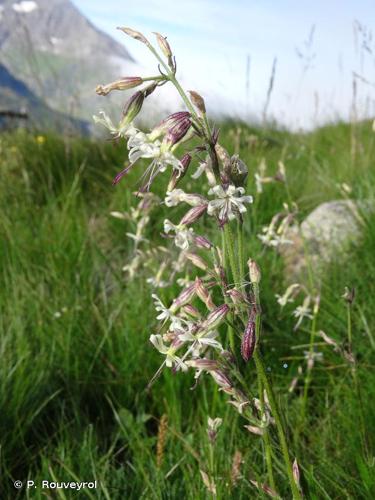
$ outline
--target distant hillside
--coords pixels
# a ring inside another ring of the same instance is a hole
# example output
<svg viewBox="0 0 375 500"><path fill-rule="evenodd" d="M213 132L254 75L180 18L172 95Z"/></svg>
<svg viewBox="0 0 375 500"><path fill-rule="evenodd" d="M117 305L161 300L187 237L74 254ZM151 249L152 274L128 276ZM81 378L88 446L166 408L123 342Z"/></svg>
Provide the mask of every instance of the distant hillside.
<svg viewBox="0 0 375 500"><path fill-rule="evenodd" d="M68 132L72 131L86 134L89 130L89 126L85 121L74 119L62 113L52 110L21 81L16 78L0 63L0 111L8 111L25 113L29 118L22 122L27 126L34 126L40 128L45 128ZM6 125L9 119L5 117L0 117L0 128ZM13 124L13 118L9 123Z"/></svg>
<svg viewBox="0 0 375 500"><path fill-rule="evenodd" d="M0 0L0 62L18 79L26 82L28 88L37 96L45 101L50 107L72 116L89 119L98 106L98 100L94 92L95 86L131 72L134 62L125 48L110 37L96 28L73 4L70 0ZM105 105L110 105L110 99Z"/></svg>

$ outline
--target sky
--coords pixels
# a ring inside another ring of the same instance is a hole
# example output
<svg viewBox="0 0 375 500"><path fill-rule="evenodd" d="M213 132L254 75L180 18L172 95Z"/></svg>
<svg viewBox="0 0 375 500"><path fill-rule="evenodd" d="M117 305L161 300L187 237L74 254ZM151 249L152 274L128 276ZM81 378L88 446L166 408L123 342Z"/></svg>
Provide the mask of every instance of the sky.
<svg viewBox="0 0 375 500"><path fill-rule="evenodd" d="M375 0L273 0L73 0L74 4L98 27L126 46L133 57L147 69L152 68L154 63L145 46L116 30L116 26L129 26L151 37L154 30L166 36L178 61L178 74L187 88L196 90L204 96L210 110L251 120L273 119L290 128L309 128L327 121L350 118L353 108L353 72L357 75L355 107L358 116L372 116L375 112L375 41L371 35L375 25ZM272 68L275 63L274 81L267 108L266 104Z"/></svg>

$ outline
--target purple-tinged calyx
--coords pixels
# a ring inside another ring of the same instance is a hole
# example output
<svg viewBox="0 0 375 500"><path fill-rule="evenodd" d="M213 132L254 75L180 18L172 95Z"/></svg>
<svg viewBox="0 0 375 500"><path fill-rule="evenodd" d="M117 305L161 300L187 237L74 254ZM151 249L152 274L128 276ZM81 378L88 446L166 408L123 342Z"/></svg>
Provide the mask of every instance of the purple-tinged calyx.
<svg viewBox="0 0 375 500"><path fill-rule="evenodd" d="M192 252L186 252L185 255L186 258L190 261L197 267L205 271L208 269L208 265L205 260L198 255Z"/></svg>
<svg viewBox="0 0 375 500"><path fill-rule="evenodd" d="M123 117L121 121L121 126L131 123L141 110L144 101L145 95L143 91L136 91L130 98L126 103L124 107L123 113Z"/></svg>
<svg viewBox="0 0 375 500"><path fill-rule="evenodd" d="M185 175L187 171L190 164L192 158L190 154L189 153L185 153L181 159L180 162L180 168L178 169L173 169L169 183L167 189L168 192L172 191L176 187L178 183Z"/></svg>
<svg viewBox="0 0 375 500"><path fill-rule="evenodd" d="M212 300L211 296L207 289L204 285L202 280L201 279L197 277L195 280L195 287L196 293L200 300L205 303L206 307L210 310L214 310L216 306L215 305Z"/></svg>
<svg viewBox="0 0 375 500"><path fill-rule="evenodd" d="M187 120L190 120L191 116L189 112L184 111L180 111L172 114L168 116L152 129L149 135L151 141L156 139L163 135L167 134L170 130L179 125Z"/></svg>
<svg viewBox="0 0 375 500"><path fill-rule="evenodd" d="M195 358L197 359L192 359L188 361L186 361L186 363L189 367L196 368L200 370L204 370L209 372L214 370L218 370L219 366L218 362L215 360L204 358Z"/></svg>
<svg viewBox="0 0 375 500"><path fill-rule="evenodd" d="M241 347L241 355L245 362L248 362L251 358L254 352L256 344L256 325L255 321L256 317L256 309L251 309L245 331L242 338Z"/></svg>
<svg viewBox="0 0 375 500"><path fill-rule="evenodd" d="M213 246L213 244L206 238L202 236L197 235L196 237L195 235L194 241L196 245L198 248L207 249L211 249Z"/></svg>
<svg viewBox="0 0 375 500"><path fill-rule="evenodd" d="M170 308L171 312L175 312L180 308L186 304L187 304L192 300L196 293L196 290L195 283L192 284L185 288L173 302Z"/></svg>
<svg viewBox="0 0 375 500"><path fill-rule="evenodd" d="M124 169L118 173L115 177L112 182L112 185L116 185L131 169L134 165L134 163L131 163Z"/></svg>
<svg viewBox="0 0 375 500"><path fill-rule="evenodd" d="M169 128L163 140L162 148L163 146L168 149L180 142L185 136L189 130L191 126L191 119L187 117L180 120L176 124Z"/></svg>
<svg viewBox="0 0 375 500"><path fill-rule="evenodd" d="M143 83L143 79L140 77L125 77L105 85L98 85L95 90L98 95L104 96L108 95L111 91L116 90L122 91L123 90L127 90L138 86Z"/></svg>
<svg viewBox="0 0 375 500"><path fill-rule="evenodd" d="M232 383L226 374L221 370L217 369L217 370L208 371L214 379L215 381L223 391L229 394L233 394L233 385Z"/></svg>
<svg viewBox="0 0 375 500"><path fill-rule="evenodd" d="M198 309L197 308L190 304L187 304L182 307L181 312L185 315L192 318L199 319L201 318L201 315Z"/></svg>
<svg viewBox="0 0 375 500"><path fill-rule="evenodd" d="M207 204L203 204L203 205L196 206L189 210L181 220L179 225L183 225L187 226L192 224L194 223L206 212L207 208Z"/></svg>
<svg viewBox="0 0 375 500"><path fill-rule="evenodd" d="M167 38L156 32L153 33L156 35L156 36L159 47L165 56L166 57L168 58L168 62L172 57L172 52L169 44L167 40Z"/></svg>
<svg viewBox="0 0 375 500"><path fill-rule="evenodd" d="M226 304L222 304L211 311L201 326L202 329L212 330L213 329L223 322L230 309L228 305Z"/></svg>
<svg viewBox="0 0 375 500"><path fill-rule="evenodd" d="M141 42L147 44L145 45L150 46L151 45L149 41L147 39L142 33L127 27L117 27L117 29L123 32L129 36Z"/></svg>

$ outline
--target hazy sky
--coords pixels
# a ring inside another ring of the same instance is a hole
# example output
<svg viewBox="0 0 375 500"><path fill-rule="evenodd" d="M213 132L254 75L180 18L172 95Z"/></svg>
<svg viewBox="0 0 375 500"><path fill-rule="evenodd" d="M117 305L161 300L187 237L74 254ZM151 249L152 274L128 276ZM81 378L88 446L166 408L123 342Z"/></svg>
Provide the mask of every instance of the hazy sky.
<svg viewBox="0 0 375 500"><path fill-rule="evenodd" d="M152 30L167 35L179 63L179 73L188 87L196 89L206 96L212 107L220 107L226 113L230 106L236 115L262 115L273 62L277 58L275 81L268 113L289 126L310 126L316 122L341 116L348 118L352 103L352 75L354 71L366 79L367 83L358 79L358 107L360 111L366 109L370 116L374 111L375 85L375 43L370 32L375 26L375 0L317 0L313 1L295 0L100 0L73 0L79 9L97 26L124 44L136 60L148 66L152 61L143 45L126 37L115 29L118 25L133 27L151 37ZM248 58L250 58L249 89L246 88ZM313 28L313 35L308 43Z"/></svg>

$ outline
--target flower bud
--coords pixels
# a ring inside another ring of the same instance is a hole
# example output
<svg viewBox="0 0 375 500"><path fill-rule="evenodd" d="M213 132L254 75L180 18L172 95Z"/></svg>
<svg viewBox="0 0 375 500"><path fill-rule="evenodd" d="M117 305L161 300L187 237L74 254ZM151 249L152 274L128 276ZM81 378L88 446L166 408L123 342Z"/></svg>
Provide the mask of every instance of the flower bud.
<svg viewBox="0 0 375 500"><path fill-rule="evenodd" d="M210 312L206 319L202 324L202 328L204 329L211 330L218 326L225 318L228 313L230 308L227 304L222 304L214 309L214 310Z"/></svg>
<svg viewBox="0 0 375 500"><path fill-rule="evenodd" d="M327 335L324 331L320 330L319 334L322 339L329 345L332 346L337 350L339 349L339 347L336 341Z"/></svg>
<svg viewBox="0 0 375 500"><path fill-rule="evenodd" d="M138 86L143 83L143 79L140 77L125 77L121 79L105 85L98 85L95 90L98 95L106 96L108 94L113 90L127 90Z"/></svg>
<svg viewBox="0 0 375 500"><path fill-rule="evenodd" d="M248 425L244 425L245 428L250 432L257 435L263 435L264 433L264 429L260 427Z"/></svg>
<svg viewBox="0 0 375 500"><path fill-rule="evenodd" d="M231 163L231 158L229 154L226 149L219 144L217 143L215 146L215 151L219 159L223 165L226 172L230 167Z"/></svg>
<svg viewBox="0 0 375 500"><path fill-rule="evenodd" d="M195 287L195 283L193 283L193 284L184 289L179 295L173 302L171 308L170 308L172 312L176 312L179 308L188 303L192 300L196 292Z"/></svg>
<svg viewBox="0 0 375 500"><path fill-rule="evenodd" d="M231 289L226 291L226 294L231 298L232 302L236 305L242 304L246 304L247 302L247 300L245 294L236 289Z"/></svg>
<svg viewBox="0 0 375 500"><path fill-rule="evenodd" d="M203 284L202 280L200 278L196 278L195 283L195 288L197 296L199 297L201 301L205 303L206 307L210 310L212 310L215 308L215 304L213 302L210 294Z"/></svg>
<svg viewBox="0 0 375 500"><path fill-rule="evenodd" d="M233 155L231 159L229 170L228 174L231 182L237 187L242 187L245 185L246 179L248 175L248 169L246 165L237 155Z"/></svg>
<svg viewBox="0 0 375 500"><path fill-rule="evenodd" d="M248 263L249 270L250 282L253 284L259 284L259 283L261 279L261 273L259 267L255 261L251 259L249 259L247 265Z"/></svg>
<svg viewBox="0 0 375 500"><path fill-rule="evenodd" d="M203 204L205 205L201 205L191 208L185 215L181 220L179 225L190 225L197 221L206 211L207 209L207 204Z"/></svg>
<svg viewBox="0 0 375 500"><path fill-rule="evenodd" d="M190 367L196 368L200 370L210 371L217 370L219 366L217 362L217 361L205 358L196 358L198 359L193 359L186 361L186 364Z"/></svg>
<svg viewBox="0 0 375 500"><path fill-rule="evenodd" d="M185 136L189 130L191 126L191 119L186 117L180 120L174 125L168 129L167 133L164 138L163 143L168 148L173 146L182 140Z"/></svg>
<svg viewBox="0 0 375 500"><path fill-rule="evenodd" d="M158 44L161 50L165 56L166 57L167 57L169 61L172 57L172 52L169 44L167 40L167 38L156 32L153 33L156 35L156 36Z"/></svg>
<svg viewBox="0 0 375 500"><path fill-rule="evenodd" d="M293 477L298 487L300 484L300 473L298 463L296 457L293 462L292 470L293 474Z"/></svg>
<svg viewBox="0 0 375 500"><path fill-rule="evenodd" d="M250 312L247 325L241 341L241 355L245 362L248 362L253 355L256 344L255 318L253 312Z"/></svg>
<svg viewBox="0 0 375 500"><path fill-rule="evenodd" d="M121 126L131 123L141 110L143 104L144 98L144 94L142 91L138 91L132 95L125 105L123 112L123 117L121 121Z"/></svg>
<svg viewBox="0 0 375 500"><path fill-rule="evenodd" d="M205 271L208 269L208 266L206 262L198 255L194 253L190 252L186 252L185 254L186 258L192 262L196 267Z"/></svg>
<svg viewBox="0 0 375 500"><path fill-rule="evenodd" d="M350 288L346 287L343 295L342 294L342 298L346 301L348 305L352 305L353 302L355 297L355 288L348 289Z"/></svg>
<svg viewBox="0 0 375 500"><path fill-rule="evenodd" d="M180 163L180 169L173 169L169 183L167 189L167 191L172 191L176 187L178 183L185 175L190 164L192 158L190 154L189 153L185 153L183 157L181 158Z"/></svg>
<svg viewBox="0 0 375 500"><path fill-rule="evenodd" d="M201 317L201 315L197 308L191 305L192 304L187 304L182 307L182 312L187 316L189 316L196 319L200 319Z"/></svg>
<svg viewBox="0 0 375 500"><path fill-rule="evenodd" d="M118 29L126 34L131 37L141 42L147 44L145 45L150 46L150 43L145 36L141 33L137 31L130 28L124 27L117 27L117 29Z"/></svg>
<svg viewBox="0 0 375 500"><path fill-rule="evenodd" d="M168 116L152 129L150 135L149 133L150 140L153 140L168 132L168 130L179 124L182 121L191 117L190 113L186 111L180 111L172 114Z"/></svg>
<svg viewBox="0 0 375 500"><path fill-rule="evenodd" d="M215 381L223 391L229 394L232 394L233 390L233 386L230 380L224 372L220 370L213 370L209 372L214 379Z"/></svg>
<svg viewBox="0 0 375 500"><path fill-rule="evenodd" d="M204 100L197 92L193 91L188 91L190 95L190 98L194 106L203 114L207 113L206 112L206 109Z"/></svg>
<svg viewBox="0 0 375 500"><path fill-rule="evenodd" d="M206 249L210 249L214 246L213 245L207 238L198 235L198 236L195 237L194 240L195 243L198 248Z"/></svg>

